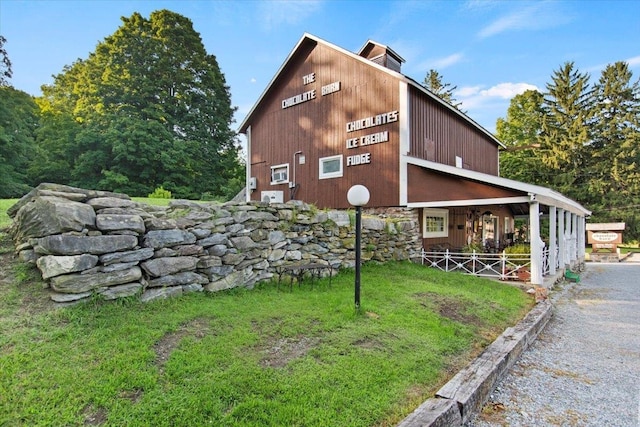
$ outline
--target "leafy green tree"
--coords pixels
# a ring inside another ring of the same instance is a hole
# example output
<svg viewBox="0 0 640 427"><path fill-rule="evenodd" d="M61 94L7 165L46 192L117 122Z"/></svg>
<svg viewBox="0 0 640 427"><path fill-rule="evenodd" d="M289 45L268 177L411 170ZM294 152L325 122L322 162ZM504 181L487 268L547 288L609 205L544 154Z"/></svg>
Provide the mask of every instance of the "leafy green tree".
<svg viewBox="0 0 640 427"><path fill-rule="evenodd" d="M585 199L586 147L589 142L588 124L591 116L591 92L589 88L589 74L578 72L573 62L567 62L552 74L552 81L546 85L547 92L544 99L545 117L541 139L541 152L543 164L552 171L547 180L551 187L577 200Z"/></svg>
<svg viewBox="0 0 640 427"><path fill-rule="evenodd" d="M199 34L194 31L190 20L173 12L163 10L153 12L148 20L137 13L128 18L122 18L123 24L115 33L105 39L87 59L78 61L54 79L53 87L44 87L44 103L61 116L48 123L61 133L72 122L77 129L69 135L73 138L64 142L44 138L40 141L43 153L50 155L50 147L66 147L65 154L55 155L60 165L70 161L69 182L74 185L125 192L135 195L146 195L161 185L177 197L199 198L205 191L218 195L226 181L234 178L239 163L237 137L230 127L234 110L231 106L229 88L214 56L206 53Z"/></svg>
<svg viewBox="0 0 640 427"><path fill-rule="evenodd" d="M639 218L636 214L640 207L640 82L632 82L632 73L625 62L617 62L607 66L602 72L600 79L594 86L594 113L590 123L591 135L591 143L588 148L590 154L588 167L589 171L589 194L594 220L603 221L623 221L637 224ZM639 237L640 229L629 231Z"/></svg>
<svg viewBox="0 0 640 427"><path fill-rule="evenodd" d="M4 36L0 35L0 86L8 86L8 80L12 77L12 73L11 62L9 58L8 54L4 46L7 41Z"/></svg>
<svg viewBox="0 0 640 427"><path fill-rule="evenodd" d="M500 174L504 177L534 184L542 184L546 183L547 176L541 166L540 142L545 114L543 107L544 98L542 94L535 90L528 90L523 93L513 97L508 108L506 119L498 118L496 125L496 137L508 147L500 153Z"/></svg>
<svg viewBox="0 0 640 427"><path fill-rule="evenodd" d="M80 75L84 68L84 61L78 60L70 66L65 66L62 73L54 76L54 84L41 86L43 95L35 99L40 111L40 125L36 134L36 143L34 149L34 158L29 167L28 172L32 185L36 185L41 182L50 182L83 186L83 184L72 182L71 175L77 158L82 152L76 145L76 137L82 129L82 120L75 112L79 97L76 89L81 83Z"/></svg>
<svg viewBox="0 0 640 427"><path fill-rule="evenodd" d="M26 172L30 160L34 142L34 136L38 123L38 108L33 99L29 94L15 89L9 86L0 86L0 183L0 198L11 198L20 197L30 190L29 182Z"/></svg>
<svg viewBox="0 0 640 427"><path fill-rule="evenodd" d="M440 98L457 109L459 110L462 104L453 97L453 93L457 88L457 86L453 86L449 83L443 83L442 78L439 72L431 68L426 75L422 85L427 89Z"/></svg>

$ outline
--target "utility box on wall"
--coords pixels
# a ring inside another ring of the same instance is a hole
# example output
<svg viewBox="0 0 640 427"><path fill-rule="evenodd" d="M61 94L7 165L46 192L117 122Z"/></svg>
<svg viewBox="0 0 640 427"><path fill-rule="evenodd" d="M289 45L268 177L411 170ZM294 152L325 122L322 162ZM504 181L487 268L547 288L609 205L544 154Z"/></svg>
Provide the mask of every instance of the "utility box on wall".
<svg viewBox="0 0 640 427"><path fill-rule="evenodd" d="M284 198L284 194L283 191L262 191L261 194L261 199L263 202L272 203L283 203Z"/></svg>
<svg viewBox="0 0 640 427"><path fill-rule="evenodd" d="M249 181L249 185L248 185L250 190L254 190L257 189L257 178L255 177L250 177Z"/></svg>

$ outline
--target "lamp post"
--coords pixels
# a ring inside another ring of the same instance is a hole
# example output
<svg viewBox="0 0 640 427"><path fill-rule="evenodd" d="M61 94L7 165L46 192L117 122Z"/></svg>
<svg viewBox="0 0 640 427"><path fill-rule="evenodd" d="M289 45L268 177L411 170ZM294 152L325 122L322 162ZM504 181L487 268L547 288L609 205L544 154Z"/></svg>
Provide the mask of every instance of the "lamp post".
<svg viewBox="0 0 640 427"><path fill-rule="evenodd" d="M369 191L364 185L354 185L348 190L347 197L348 201L351 205L356 207L356 219L355 230L356 234L355 249L355 253L356 257L355 262L355 307L358 311L360 307L360 279L361 257L361 214L362 206L366 205L369 201L370 195Z"/></svg>

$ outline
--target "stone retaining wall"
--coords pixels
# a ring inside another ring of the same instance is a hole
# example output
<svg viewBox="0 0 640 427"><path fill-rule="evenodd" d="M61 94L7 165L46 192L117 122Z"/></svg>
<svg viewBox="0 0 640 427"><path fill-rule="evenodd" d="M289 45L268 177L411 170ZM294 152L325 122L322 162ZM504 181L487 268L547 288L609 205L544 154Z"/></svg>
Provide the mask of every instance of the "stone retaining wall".
<svg viewBox="0 0 640 427"><path fill-rule="evenodd" d="M51 291L51 297L55 302L66 303L96 296L109 299L138 295L145 301L196 291L215 291L237 287L253 287L256 282L272 279L278 267L313 262L330 265L336 268L353 268L355 237L351 211L322 211L296 200L283 204L266 204L261 202L217 204L175 200L167 207L156 207L132 201L127 195L42 183L7 211L13 219L12 233L20 259L36 264ZM417 215L413 210L395 209L364 211L362 240L363 260L387 261L413 259L419 256L421 246Z"/></svg>

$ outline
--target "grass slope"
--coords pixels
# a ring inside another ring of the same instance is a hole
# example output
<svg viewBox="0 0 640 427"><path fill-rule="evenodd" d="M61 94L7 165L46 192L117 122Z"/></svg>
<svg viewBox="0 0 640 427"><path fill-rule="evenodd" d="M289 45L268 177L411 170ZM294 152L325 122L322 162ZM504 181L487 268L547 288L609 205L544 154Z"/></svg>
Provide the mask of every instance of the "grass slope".
<svg viewBox="0 0 640 427"><path fill-rule="evenodd" d="M8 259L13 255L4 251L0 279L0 425L23 426L102 425L107 426L192 426L196 425L237 426L392 426L415 408L505 328L517 322L532 305L531 298L517 288L495 282L434 270L406 263L364 266L362 273L362 310L358 313L353 310L353 272L343 272L329 284L327 280L279 291L272 282L251 290L238 290L214 294L193 294L174 299L145 304L132 300L110 303L94 302L62 309L52 309L35 271ZM3 246L11 244L4 235Z"/></svg>

